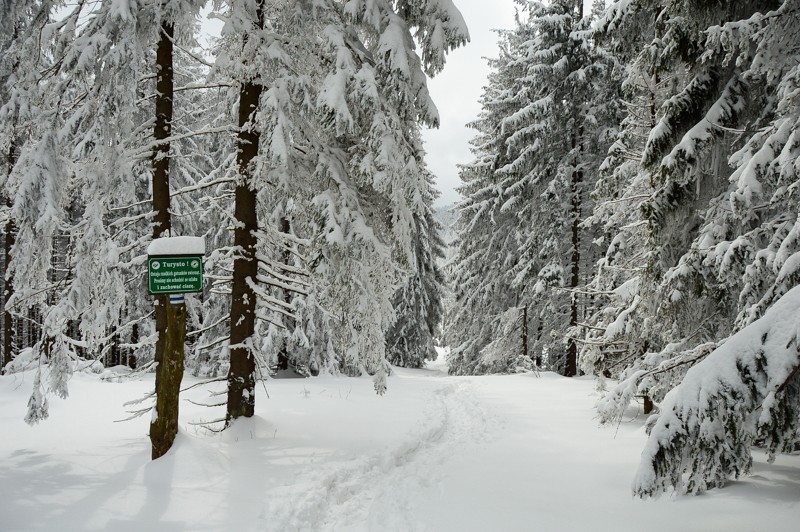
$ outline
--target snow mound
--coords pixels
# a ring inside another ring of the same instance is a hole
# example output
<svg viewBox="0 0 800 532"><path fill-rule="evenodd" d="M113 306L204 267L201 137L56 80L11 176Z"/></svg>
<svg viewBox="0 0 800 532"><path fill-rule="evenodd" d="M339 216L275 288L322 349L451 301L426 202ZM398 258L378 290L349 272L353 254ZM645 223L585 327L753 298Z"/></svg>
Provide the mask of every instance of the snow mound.
<svg viewBox="0 0 800 532"><path fill-rule="evenodd" d="M205 242L204 237L179 236L177 237L166 237L154 239L149 245L147 249L147 254L151 256L174 255L205 255Z"/></svg>

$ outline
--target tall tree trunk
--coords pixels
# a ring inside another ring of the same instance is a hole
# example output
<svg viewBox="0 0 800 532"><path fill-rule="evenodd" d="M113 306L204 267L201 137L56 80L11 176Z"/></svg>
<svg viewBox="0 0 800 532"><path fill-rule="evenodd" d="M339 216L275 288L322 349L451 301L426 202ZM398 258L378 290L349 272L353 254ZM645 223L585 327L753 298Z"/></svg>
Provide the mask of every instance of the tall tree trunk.
<svg viewBox="0 0 800 532"><path fill-rule="evenodd" d="M41 339L41 312L39 304L28 309L28 323L29 327L28 332L28 341L25 347L34 347Z"/></svg>
<svg viewBox="0 0 800 532"><path fill-rule="evenodd" d="M580 230L582 200L581 193L583 175L579 159L572 173L571 186L571 217L572 221L571 234L572 251L570 260L571 268L570 288L572 288L570 310L570 327L576 327L578 323L579 312L578 299L576 291L580 282ZM570 377L577 375L577 341L573 338L569 338L566 363L564 375ZM580 152L583 152L583 126L573 136L572 145L573 149L580 147Z"/></svg>
<svg viewBox="0 0 800 532"><path fill-rule="evenodd" d="M5 226L4 241L4 262L3 303L4 305L9 301L13 294L13 282L7 275L7 270L12 258L12 249L14 245L16 228L13 218L9 213L8 219ZM3 313L3 353L1 371L13 358L14 335L13 316L10 311L4 308ZM16 146L12 143L9 148L7 156L7 176L10 176L16 161ZM7 197L7 206L10 210L12 203L11 199Z"/></svg>
<svg viewBox="0 0 800 532"><path fill-rule="evenodd" d="M289 367L288 340L284 338L278 356L277 368L280 370L287 370ZM291 225L289 219L285 217L282 217L280 231L285 234L289 234L291 230ZM289 267L291 259L291 252L288 248L283 251L283 264ZM292 297L290 292L284 289L284 300L287 304L291 303Z"/></svg>
<svg viewBox="0 0 800 532"><path fill-rule="evenodd" d="M119 345L120 341L118 332L112 335L109 341L110 343L109 357L113 366L117 366L122 364L121 349L120 351Z"/></svg>
<svg viewBox="0 0 800 532"><path fill-rule="evenodd" d="M155 145L152 162L153 169L152 186L152 207L154 214L153 239L169 234L171 230L170 201L169 155L170 143L164 140L170 138L173 115L173 45L174 27L172 23L163 22L161 28L160 38L157 46L156 116L154 131ZM156 362L160 362L164 349L167 322L166 313L167 298L163 295L155 296L155 318L158 337L156 344Z"/></svg>
<svg viewBox="0 0 800 532"><path fill-rule="evenodd" d="M543 363L542 354L541 349L538 349L534 360L537 368L541 368ZM540 340L543 332L543 324L540 317L537 327L537 331L536 338L537 342Z"/></svg>
<svg viewBox="0 0 800 532"><path fill-rule="evenodd" d="M582 124L573 132L572 141L573 152L578 148L581 156L576 156L576 161L571 180L571 238L572 250L570 259L571 267L571 273L570 286L571 290L570 319L570 328L578 325L579 310L576 290L580 281L580 230L582 198L581 193L583 174L580 166L582 162L584 130ZM577 375L577 355L578 347L575 338L569 338L564 376L571 377ZM575 7L576 22L583 18L583 0L575 0Z"/></svg>
<svg viewBox="0 0 800 532"><path fill-rule="evenodd" d="M260 133L255 123L255 117L263 87L253 79L243 81L240 91L237 146L237 162L240 178L235 191L235 218L237 223L234 233L234 245L238 253L234 259L230 326L230 367L228 377L228 386L226 426L239 417L253 417L255 405L255 377L256 367L254 355L251 351L255 324L256 295L249 284L257 282L257 261L255 256L257 220L257 196L253 186L252 163L258 154ZM263 30L263 0L258 0L256 14L256 27Z"/></svg>
<svg viewBox="0 0 800 532"><path fill-rule="evenodd" d="M169 304L167 295L159 295L154 298L157 335L155 359L157 364L156 373L156 413L150 426L150 435L153 459L159 458L169 450L177 433L178 421L178 399L183 370L183 366L186 311L184 305L174 306ZM156 120L154 128L155 147L153 155L152 206L154 213L153 239L158 238L171 231L170 202L169 157L171 128L173 117L173 48L174 24L169 21L162 21L156 53Z"/></svg>
<svg viewBox="0 0 800 532"><path fill-rule="evenodd" d="M522 309L522 313L521 317L522 321L521 328L522 350L522 357L529 357L529 352L528 317L528 307L526 304Z"/></svg>
<svg viewBox="0 0 800 532"><path fill-rule="evenodd" d="M0 365L0 374L4 373L4 368L13 358L13 353L15 337L14 319L12 314L4 307L14 294L13 281L6 275L12 256L12 249L15 243L16 226L10 213L13 203L11 197L6 197L6 204L9 210L8 219L5 226L4 243L3 299L3 342L2 365ZM6 156L6 175L8 180L16 163L16 145L12 137ZM16 40L18 36L18 28L15 23L11 40ZM12 71L16 71L19 66L19 61L15 61Z"/></svg>
<svg viewBox="0 0 800 532"><path fill-rule="evenodd" d="M137 365L137 361L134 348L129 348L126 363L126 365L132 369L136 369ZM138 344L139 340L139 328L138 324L134 324L132 328L130 340L130 344L133 345Z"/></svg>

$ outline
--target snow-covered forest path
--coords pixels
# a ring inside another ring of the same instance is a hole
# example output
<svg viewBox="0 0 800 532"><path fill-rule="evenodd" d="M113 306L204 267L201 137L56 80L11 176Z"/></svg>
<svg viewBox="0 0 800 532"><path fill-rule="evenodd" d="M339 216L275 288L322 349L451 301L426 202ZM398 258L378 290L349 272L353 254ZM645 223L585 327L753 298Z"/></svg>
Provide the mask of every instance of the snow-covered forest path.
<svg viewBox="0 0 800 532"><path fill-rule="evenodd" d="M150 462L146 419L113 424L124 415L123 402L141 395L152 386L152 379L121 383L105 382L92 375L75 375L69 401L53 400L51 418L33 429L22 422L31 374L0 378L0 422L5 427L0 443L0 530L220 531L224 530L319 531L523 531L532 530L695 531L795 530L800 506L800 456L781 457L771 466L758 455L754 476L702 497L642 501L631 498L629 488L645 438L640 420L625 421L618 427L598 427L592 409L596 396L591 379L566 379L552 374L454 378L437 369L396 371L385 397L375 396L370 379L324 378L268 381L269 400L260 386L256 417L220 434L211 434L191 424L215 418L218 412L182 402L181 429L175 448L161 460ZM208 388L187 391L186 399L208 400Z"/></svg>
<svg viewBox="0 0 800 532"><path fill-rule="evenodd" d="M491 420L477 400L472 386L465 382L450 382L433 390L433 401L425 407L420 424L389 448L341 463L330 463L267 494L271 509L268 530L350 530L364 528L371 530L416 530L421 528L416 516L415 499L420 492L438 484L441 467L453 453L466 445L486 439L490 436Z"/></svg>

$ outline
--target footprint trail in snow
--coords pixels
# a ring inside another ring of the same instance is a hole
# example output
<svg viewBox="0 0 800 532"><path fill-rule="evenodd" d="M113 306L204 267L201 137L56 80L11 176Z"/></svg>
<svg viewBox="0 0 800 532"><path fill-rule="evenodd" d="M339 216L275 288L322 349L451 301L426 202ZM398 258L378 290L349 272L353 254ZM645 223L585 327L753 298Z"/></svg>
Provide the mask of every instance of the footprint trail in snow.
<svg viewBox="0 0 800 532"><path fill-rule="evenodd" d="M464 381L450 381L434 391L434 400L423 417L423 428L412 433L401 445L372 454L343 462L328 464L295 481L291 486L284 486L265 495L268 499L262 516L266 530L275 532L289 530L303 531L388 530L425 531L426 527L415 519L414 494L437 483L441 467L461 447L485 441L489 436L492 421L478 401L471 383Z"/></svg>

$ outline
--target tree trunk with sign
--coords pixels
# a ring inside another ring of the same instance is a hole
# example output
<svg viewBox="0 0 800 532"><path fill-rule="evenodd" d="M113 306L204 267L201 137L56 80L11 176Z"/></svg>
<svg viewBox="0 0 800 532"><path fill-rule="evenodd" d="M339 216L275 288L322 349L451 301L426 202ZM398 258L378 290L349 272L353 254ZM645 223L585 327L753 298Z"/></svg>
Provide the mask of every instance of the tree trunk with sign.
<svg viewBox="0 0 800 532"><path fill-rule="evenodd" d="M150 437L152 445L152 458L157 459L169 450L177 433L179 388L183 373L183 356L186 312L185 307L168 305L168 296L157 294L155 301L155 315L157 336L155 359L157 364L156 373L156 408L150 427ZM170 22L162 21L159 41L157 46L156 117L154 132L156 143L153 156L152 202L154 214L153 239L170 232L171 224L169 209L170 203L169 174L169 142L173 113L173 45L174 25Z"/></svg>

